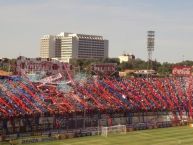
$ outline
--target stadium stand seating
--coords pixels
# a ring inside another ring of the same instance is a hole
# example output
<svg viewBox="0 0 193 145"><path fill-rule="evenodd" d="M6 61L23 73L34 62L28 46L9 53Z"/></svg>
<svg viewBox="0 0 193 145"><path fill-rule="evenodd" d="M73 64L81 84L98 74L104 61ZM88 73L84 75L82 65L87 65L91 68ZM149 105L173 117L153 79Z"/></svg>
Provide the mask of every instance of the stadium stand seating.
<svg viewBox="0 0 193 145"><path fill-rule="evenodd" d="M107 78L99 79L90 79L84 82L78 83L74 86L72 91L67 93L61 92L54 86L45 85L39 88L34 84L18 76L13 76L9 77L0 77L0 117L23 116L38 113L42 114L47 113L53 114L54 113L79 112L87 110L91 111L98 110L102 111L109 110L124 111L124 110L136 112L141 111L162 111L166 110L175 112L184 111L188 111L191 104L192 106L192 101L189 99L192 93L192 89L189 86L191 82L190 78L182 77L184 78L153 78L149 79L145 78L117 79L111 79Z"/></svg>

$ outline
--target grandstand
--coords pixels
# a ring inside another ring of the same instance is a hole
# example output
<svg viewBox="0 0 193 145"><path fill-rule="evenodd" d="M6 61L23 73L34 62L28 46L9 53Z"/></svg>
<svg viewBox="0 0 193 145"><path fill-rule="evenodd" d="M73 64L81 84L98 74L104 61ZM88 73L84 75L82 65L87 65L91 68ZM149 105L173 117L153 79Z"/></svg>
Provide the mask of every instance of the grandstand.
<svg viewBox="0 0 193 145"><path fill-rule="evenodd" d="M18 76L12 76L8 77L0 77L1 99L1 117L20 116L31 114L35 112L42 114L43 113L56 113L56 110L62 113L77 112L82 112L83 110L92 111L98 110L103 111L123 111L138 112L142 111L146 112L151 111L166 111L177 112L181 114L183 112L187 112L191 113L191 109L189 108L192 104L190 101L192 93L192 78L154 78L150 80L144 78L122 79L108 79L108 78L100 80L92 79L87 80L84 82L78 83L74 86L72 91L68 93L62 93L58 91L56 86L52 85L48 85L37 87L37 83L33 83L26 80ZM45 102L49 100L49 103Z"/></svg>
<svg viewBox="0 0 193 145"><path fill-rule="evenodd" d="M46 135L50 137L55 134L59 134L61 139L64 135L76 137L101 134L102 128L114 126L125 126L127 131L163 127L170 127L170 126L187 124L192 118L192 86L193 78L190 76L185 76L158 78L130 78L108 77L86 76L82 74L75 75L73 80L70 68L67 64L60 63L55 61L44 62L44 60L34 59L27 59L28 62L19 60L17 69L18 75L0 75L0 140L13 139L24 136L33 136ZM28 67L28 64L20 65L24 63L29 63L34 62L32 66ZM50 65L54 68L55 72L50 73ZM45 68L41 72L41 66ZM44 140L52 140L53 138L45 139Z"/></svg>
<svg viewBox="0 0 193 145"><path fill-rule="evenodd" d="M159 78L154 78L150 79L144 78L131 78L127 79L113 78L92 78L79 82L75 82L71 91L66 93L58 90L57 85L40 85L40 83L32 82L19 76L1 76L0 79L0 124L1 134L9 135L19 133L25 133L51 131L71 132L83 129L92 130L94 135L98 133L100 126L109 126L119 124L127 125L127 128L140 129L168 126L172 126L173 123L182 123L187 122L189 118L192 118L192 77L181 77Z"/></svg>

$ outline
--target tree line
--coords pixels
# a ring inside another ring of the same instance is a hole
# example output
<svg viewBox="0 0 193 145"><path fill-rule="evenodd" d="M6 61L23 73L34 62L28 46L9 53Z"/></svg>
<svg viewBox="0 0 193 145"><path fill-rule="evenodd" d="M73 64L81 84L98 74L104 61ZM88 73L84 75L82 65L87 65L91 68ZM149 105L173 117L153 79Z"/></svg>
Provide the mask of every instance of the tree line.
<svg viewBox="0 0 193 145"><path fill-rule="evenodd" d="M148 68L148 61L145 61L139 58L126 62L120 63L118 58L108 58L104 59L92 59L94 60L87 59L89 60L83 59L76 60L74 59L69 62L74 66L79 66L81 72L82 71L87 71L91 68L89 68L92 64L101 63L116 63L117 65L118 71L133 70L147 70ZM193 66L193 61L188 60L176 63L164 62L162 63L155 60L153 61L151 61L152 66L151 64L153 70L154 70L161 75L167 75L171 74L173 66Z"/></svg>
<svg viewBox="0 0 193 145"><path fill-rule="evenodd" d="M118 71L133 70L146 70L148 65L148 62L143 60L139 58L126 62L120 63L118 58L107 58L105 59L72 59L70 60L70 64L75 68L79 68L79 71L82 72L89 72L90 69L92 64L109 63L116 63L117 65L117 69ZM152 69L156 71L158 73L162 75L168 75L171 73L173 65L174 66L193 66L193 61L188 60L176 63L162 62L164 63L162 63L155 60L151 62L152 66ZM3 70L9 72L9 71L12 72L15 70L16 66L16 59L12 59L4 58L2 59L0 59L0 70Z"/></svg>

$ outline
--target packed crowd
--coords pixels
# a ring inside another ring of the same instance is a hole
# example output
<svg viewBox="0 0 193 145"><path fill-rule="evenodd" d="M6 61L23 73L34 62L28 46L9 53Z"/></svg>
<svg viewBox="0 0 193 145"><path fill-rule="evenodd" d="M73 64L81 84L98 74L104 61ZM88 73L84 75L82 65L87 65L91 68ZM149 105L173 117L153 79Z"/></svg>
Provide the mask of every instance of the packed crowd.
<svg viewBox="0 0 193 145"><path fill-rule="evenodd" d="M31 115L37 112L41 113L43 112L47 112L48 109L44 101L44 96L40 93L38 91L34 86L20 78L21 77L2 77L0 80L0 116L6 116L4 117L23 115Z"/></svg>
<svg viewBox="0 0 193 145"><path fill-rule="evenodd" d="M87 80L83 82L76 82L73 86L73 90L67 93L59 91L55 85L38 85L16 76L13 77L0 77L0 117L21 116L28 115L32 115L36 113L42 114L47 113L52 114L57 113L61 114L65 113L89 111L130 111L134 112L143 111L174 111L178 112L183 111L191 111L192 101L192 78L185 77L157 78L136 78L122 79L118 78L114 79L104 78L103 79L93 78Z"/></svg>

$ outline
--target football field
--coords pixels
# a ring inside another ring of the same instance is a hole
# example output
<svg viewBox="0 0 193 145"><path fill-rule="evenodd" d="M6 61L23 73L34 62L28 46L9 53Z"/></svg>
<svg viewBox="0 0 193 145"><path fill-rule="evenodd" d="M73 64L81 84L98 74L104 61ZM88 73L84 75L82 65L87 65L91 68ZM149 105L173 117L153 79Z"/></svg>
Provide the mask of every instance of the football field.
<svg viewBox="0 0 193 145"><path fill-rule="evenodd" d="M183 127L179 127L165 128L148 130L144 130L129 132L125 135L112 135L108 137L96 136L85 137L70 139L63 140L59 141L55 141L46 143L42 143L32 144L33 145L193 145L193 128L191 128L187 126Z"/></svg>

